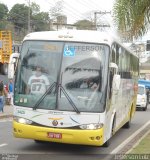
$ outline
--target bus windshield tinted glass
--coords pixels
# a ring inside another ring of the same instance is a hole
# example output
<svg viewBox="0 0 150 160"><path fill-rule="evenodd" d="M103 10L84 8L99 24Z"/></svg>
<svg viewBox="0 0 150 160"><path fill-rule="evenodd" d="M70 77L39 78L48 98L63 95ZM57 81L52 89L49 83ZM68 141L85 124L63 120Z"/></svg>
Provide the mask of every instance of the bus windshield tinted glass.
<svg viewBox="0 0 150 160"><path fill-rule="evenodd" d="M15 90L15 105L27 107L33 107L38 102L42 95L46 93L46 95L41 100L37 107L39 109L57 110L68 111L74 111L74 108L70 102L70 99L77 109L81 112L99 112L103 111L104 107L105 96L107 77L108 66L109 46L97 44L77 43L51 42L45 41L25 41L22 46L22 50L18 64L18 69L16 77ZM47 90L54 82L56 84L50 92L46 92Z"/></svg>
<svg viewBox="0 0 150 160"><path fill-rule="evenodd" d="M144 87L142 86L138 86L138 94L142 95L143 94L145 93Z"/></svg>
<svg viewBox="0 0 150 160"><path fill-rule="evenodd" d="M63 56L61 71L61 84L72 99L75 104L79 110L81 113L81 111L92 112L99 112L103 111L104 107L104 103L103 103L105 95L105 88L107 80L106 79L108 64L108 55L109 51L107 46L103 45L92 44L78 43L68 43L64 45ZM62 92L60 91L61 93L59 97L59 105L58 107L64 110L69 110L68 106L68 102Z"/></svg>

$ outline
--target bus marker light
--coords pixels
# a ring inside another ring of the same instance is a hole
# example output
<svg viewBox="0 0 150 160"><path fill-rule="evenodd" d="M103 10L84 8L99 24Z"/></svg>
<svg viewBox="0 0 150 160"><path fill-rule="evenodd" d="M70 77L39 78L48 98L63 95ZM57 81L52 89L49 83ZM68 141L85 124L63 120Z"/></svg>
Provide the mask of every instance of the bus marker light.
<svg viewBox="0 0 150 160"><path fill-rule="evenodd" d="M90 137L91 140L94 140L94 137Z"/></svg>
<svg viewBox="0 0 150 160"><path fill-rule="evenodd" d="M99 140L100 140L100 136L97 136L96 139Z"/></svg>
<svg viewBox="0 0 150 160"><path fill-rule="evenodd" d="M14 132L17 132L17 130L18 129L14 128Z"/></svg>
<svg viewBox="0 0 150 160"><path fill-rule="evenodd" d="M22 133L22 130L18 130L19 133Z"/></svg>

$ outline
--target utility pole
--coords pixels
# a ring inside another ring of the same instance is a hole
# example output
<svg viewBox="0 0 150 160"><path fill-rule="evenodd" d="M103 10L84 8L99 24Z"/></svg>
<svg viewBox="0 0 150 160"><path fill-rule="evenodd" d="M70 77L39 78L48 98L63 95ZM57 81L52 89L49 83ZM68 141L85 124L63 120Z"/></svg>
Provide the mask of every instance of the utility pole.
<svg viewBox="0 0 150 160"><path fill-rule="evenodd" d="M28 2L28 32L29 34L31 30L30 23L30 0Z"/></svg>
<svg viewBox="0 0 150 160"><path fill-rule="evenodd" d="M97 30L97 14L105 15L106 14L111 14L111 10L110 12L105 11L103 12L101 11L97 12L98 11L94 12L94 20L95 30Z"/></svg>

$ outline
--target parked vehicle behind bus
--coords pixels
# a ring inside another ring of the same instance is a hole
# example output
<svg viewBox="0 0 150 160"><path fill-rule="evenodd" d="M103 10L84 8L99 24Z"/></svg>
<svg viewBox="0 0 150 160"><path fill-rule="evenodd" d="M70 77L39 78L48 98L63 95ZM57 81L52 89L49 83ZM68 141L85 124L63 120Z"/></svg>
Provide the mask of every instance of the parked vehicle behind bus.
<svg viewBox="0 0 150 160"><path fill-rule="evenodd" d="M97 31L51 31L47 32L41 32L31 33L24 38L20 55L17 67L17 72L15 78L14 101L13 132L15 137L20 138L34 139L37 142L42 141L46 141L64 143L89 145L98 146L108 146L110 138L122 127L129 128L130 126L130 122L135 112L136 104L139 70L139 59L118 41L108 34Z"/></svg>
<svg viewBox="0 0 150 160"><path fill-rule="evenodd" d="M137 100L136 107L139 108L140 108L144 111L148 110L147 109L148 102L147 95L146 86L141 84L138 84L138 89Z"/></svg>
<svg viewBox="0 0 150 160"><path fill-rule="evenodd" d="M148 80L140 79L139 81L138 79L138 84L141 84L145 86L146 87L147 99L148 103L150 103L150 80Z"/></svg>

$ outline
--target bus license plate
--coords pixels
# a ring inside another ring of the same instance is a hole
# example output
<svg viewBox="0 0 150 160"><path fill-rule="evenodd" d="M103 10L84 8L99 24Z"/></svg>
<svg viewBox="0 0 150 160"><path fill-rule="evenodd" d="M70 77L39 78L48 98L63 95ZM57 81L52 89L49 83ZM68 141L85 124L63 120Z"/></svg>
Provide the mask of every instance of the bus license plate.
<svg viewBox="0 0 150 160"><path fill-rule="evenodd" d="M58 133L48 132L48 138L52 138L61 139L62 138L62 134L60 133Z"/></svg>

